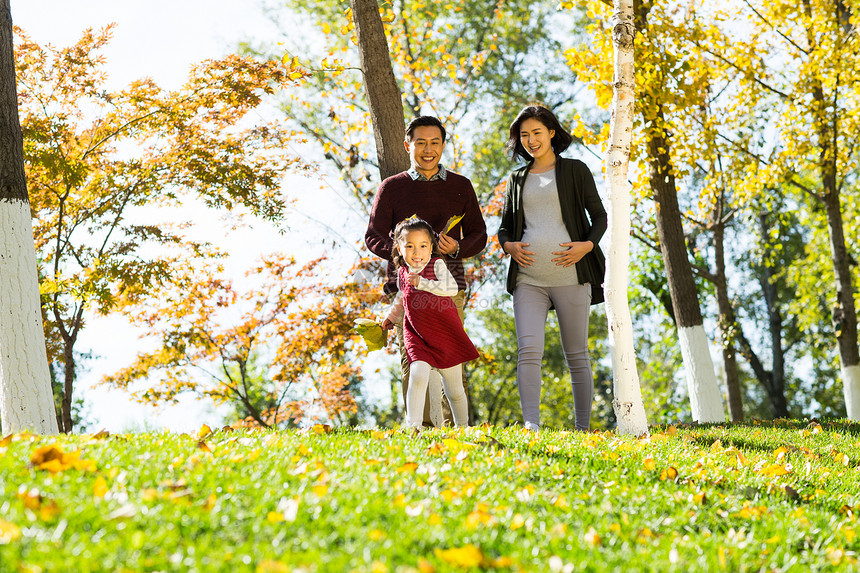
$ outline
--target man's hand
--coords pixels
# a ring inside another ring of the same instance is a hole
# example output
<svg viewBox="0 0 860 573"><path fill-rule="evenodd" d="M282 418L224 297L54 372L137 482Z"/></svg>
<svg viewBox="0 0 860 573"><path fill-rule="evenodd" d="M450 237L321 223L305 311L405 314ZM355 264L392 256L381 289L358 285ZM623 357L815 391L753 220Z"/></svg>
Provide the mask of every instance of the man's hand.
<svg viewBox="0 0 860 573"><path fill-rule="evenodd" d="M385 332L386 331L393 329L395 325L394 324L393 322L386 318L382 323L382 328Z"/></svg>
<svg viewBox="0 0 860 573"><path fill-rule="evenodd" d="M459 251L459 243L454 239L443 233L439 235L439 239L438 243L440 252L445 255L450 255Z"/></svg>
<svg viewBox="0 0 860 573"><path fill-rule="evenodd" d="M525 248L531 245L529 243L509 241L503 244L503 250L509 254L520 266L527 267L531 265L534 261L534 257L530 256L535 254L534 252L526 250Z"/></svg>
<svg viewBox="0 0 860 573"><path fill-rule="evenodd" d="M582 242L569 242L560 244L561 247L566 247L566 250L553 252L554 255L560 255L556 258L552 259L552 262L555 262L557 266L569 267L582 259L582 257L594 248L594 244L590 241Z"/></svg>

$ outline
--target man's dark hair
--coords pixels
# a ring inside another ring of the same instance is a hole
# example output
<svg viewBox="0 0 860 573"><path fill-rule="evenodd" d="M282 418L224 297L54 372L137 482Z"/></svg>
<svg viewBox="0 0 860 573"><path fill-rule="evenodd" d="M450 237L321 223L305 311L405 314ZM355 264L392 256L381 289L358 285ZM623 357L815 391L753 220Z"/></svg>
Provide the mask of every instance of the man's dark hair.
<svg viewBox="0 0 860 573"><path fill-rule="evenodd" d="M521 125L527 119L533 118L540 122L549 130L556 132L551 140L551 146L555 154L558 155L569 147L573 139L570 133L562 127L559 121L553 113L544 106L532 105L522 109L510 127L509 136L505 146L510 152L514 160L518 155L528 163L532 162L533 158L521 143L520 137Z"/></svg>
<svg viewBox="0 0 860 573"><path fill-rule="evenodd" d="M440 129L443 142L446 140L446 131L440 120L433 116L419 116L412 119L406 127L406 140L411 141L413 140L414 132L417 127L424 126L434 126Z"/></svg>

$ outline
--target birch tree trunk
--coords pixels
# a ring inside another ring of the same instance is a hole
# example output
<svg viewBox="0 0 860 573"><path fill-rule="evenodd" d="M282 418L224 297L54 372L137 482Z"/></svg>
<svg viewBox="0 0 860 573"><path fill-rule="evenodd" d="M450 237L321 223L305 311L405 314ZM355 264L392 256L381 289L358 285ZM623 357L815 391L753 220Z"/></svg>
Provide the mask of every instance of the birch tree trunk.
<svg viewBox="0 0 860 573"><path fill-rule="evenodd" d="M18 115L10 0L0 0L0 415L3 435L24 430L45 434L57 434L57 420L53 401L41 313L31 215L25 179L22 135Z"/></svg>
<svg viewBox="0 0 860 573"><path fill-rule="evenodd" d="M357 37L361 68L373 127L381 180L408 169L410 165L409 157L403 143L405 130L402 97L392 68L388 44L376 0L350 0Z"/></svg>
<svg viewBox="0 0 860 573"><path fill-rule="evenodd" d="M609 243L607 252L606 307L613 372L614 408L617 420L617 431L622 434L642 435L648 433L647 420L642 399L635 354L632 326L627 295L628 277L630 222L630 185L628 181L628 169L634 110L634 39L636 30L633 20L633 0L613 0L612 30L614 49L613 99L611 104L610 143L606 159L605 182L609 197L610 207L608 214Z"/></svg>

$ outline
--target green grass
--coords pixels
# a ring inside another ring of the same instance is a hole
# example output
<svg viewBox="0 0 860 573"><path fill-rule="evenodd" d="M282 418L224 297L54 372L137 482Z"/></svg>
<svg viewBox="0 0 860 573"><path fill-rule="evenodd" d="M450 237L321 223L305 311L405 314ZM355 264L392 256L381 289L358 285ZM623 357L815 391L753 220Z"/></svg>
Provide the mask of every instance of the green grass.
<svg viewBox="0 0 860 573"><path fill-rule="evenodd" d="M416 436L399 431L216 432L203 438L168 433L108 436L7 437L0 446L0 571L257 571L261 572L626 571L852 571L858 568L860 492L860 426L839 422L784 422L656 429L650 439L549 431L535 435L516 429L478 427L463 431L431 430ZM51 471L34 466L33 455L52 444L67 454Z"/></svg>

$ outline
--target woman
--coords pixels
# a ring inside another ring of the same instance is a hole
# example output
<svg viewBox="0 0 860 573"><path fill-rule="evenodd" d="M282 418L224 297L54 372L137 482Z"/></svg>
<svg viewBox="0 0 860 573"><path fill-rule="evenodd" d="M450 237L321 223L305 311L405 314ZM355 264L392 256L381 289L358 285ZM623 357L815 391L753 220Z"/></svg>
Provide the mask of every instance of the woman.
<svg viewBox="0 0 860 573"><path fill-rule="evenodd" d="M590 171L583 162L558 156L571 145L572 138L551 111L541 106L528 106L522 110L511 125L507 146L515 160L518 156L526 161L526 165L512 172L507 180L506 196L498 236L501 247L511 258L506 288L513 296L518 352L517 379L525 428L536 431L540 425L541 362L544 350L544 329L549 309L554 307L558 318L561 340L571 377L574 399L575 425L578 430L589 430L593 391L593 380L587 346L589 306L603 301L603 283L605 259L597 244L607 228L607 217Z"/></svg>

